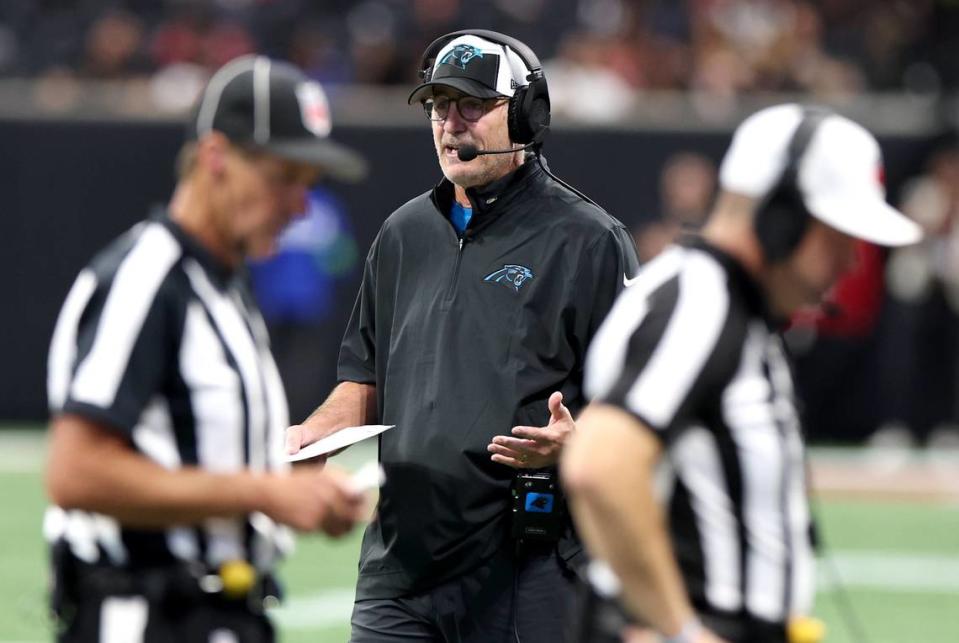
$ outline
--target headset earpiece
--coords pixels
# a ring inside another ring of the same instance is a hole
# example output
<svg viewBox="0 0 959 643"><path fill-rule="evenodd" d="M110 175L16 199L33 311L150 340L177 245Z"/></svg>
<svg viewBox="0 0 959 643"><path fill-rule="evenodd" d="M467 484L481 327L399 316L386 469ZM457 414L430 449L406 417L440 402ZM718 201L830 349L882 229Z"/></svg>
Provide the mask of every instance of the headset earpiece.
<svg viewBox="0 0 959 643"><path fill-rule="evenodd" d="M767 200L763 207L757 211L754 222L755 232L763 250L767 263L776 263L788 258L798 246L809 224L810 216L796 186L783 181Z"/></svg>
<svg viewBox="0 0 959 643"><path fill-rule="evenodd" d="M758 206L754 219L754 230L765 257L766 263L775 263L785 260L795 251L807 230L812 217L805 204L798 182L799 167L805 152L820 123L833 112L820 108L805 107L801 120L790 140L787 150L787 161L778 181Z"/></svg>
<svg viewBox="0 0 959 643"><path fill-rule="evenodd" d="M516 89L514 95L510 98L508 117L509 137L514 143L525 144L542 141L548 131L550 120L550 103L545 78L541 73L533 72L528 78L529 84Z"/></svg>
<svg viewBox="0 0 959 643"><path fill-rule="evenodd" d="M420 68L417 74L423 83L429 83L432 77L433 67L433 63L437 52L430 52L434 48L432 44L424 54L421 60Z"/></svg>
<svg viewBox="0 0 959 643"><path fill-rule="evenodd" d="M508 103L508 111L507 120L509 137L512 142L525 144L528 140L524 140L527 134L522 117L523 100L526 94L527 87L518 87Z"/></svg>

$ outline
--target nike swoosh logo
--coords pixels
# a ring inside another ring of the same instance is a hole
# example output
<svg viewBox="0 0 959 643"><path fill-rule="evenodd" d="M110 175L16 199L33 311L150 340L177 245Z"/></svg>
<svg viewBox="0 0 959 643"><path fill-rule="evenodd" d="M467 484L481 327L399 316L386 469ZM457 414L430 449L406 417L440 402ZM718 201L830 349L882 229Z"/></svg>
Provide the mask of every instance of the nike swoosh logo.
<svg viewBox="0 0 959 643"><path fill-rule="evenodd" d="M624 273L623 280L624 286L628 288L632 285L639 279L639 275L635 276L632 278L627 278L625 274Z"/></svg>

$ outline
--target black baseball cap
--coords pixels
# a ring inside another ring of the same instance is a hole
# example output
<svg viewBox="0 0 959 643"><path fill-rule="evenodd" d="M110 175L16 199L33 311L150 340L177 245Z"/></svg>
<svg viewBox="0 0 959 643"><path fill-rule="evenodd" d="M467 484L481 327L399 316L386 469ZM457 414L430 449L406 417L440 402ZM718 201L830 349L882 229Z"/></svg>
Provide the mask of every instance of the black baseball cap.
<svg viewBox="0 0 959 643"><path fill-rule="evenodd" d="M527 77L530 71L519 55L506 46L475 35L463 35L452 40L441 49L434 60L429 79L415 88L408 97L408 104L421 101L432 96L435 86L449 87L470 96L482 98L512 97L517 88L528 84Z"/></svg>
<svg viewBox="0 0 959 643"><path fill-rule="evenodd" d="M294 65L259 55L247 55L232 60L215 72L200 95L191 126L191 134L197 138L213 130L221 132L233 143L266 152L275 156L316 166L332 177L343 181L356 182L367 176L367 163L357 152L330 139L331 123L329 105L322 86L308 78Z"/></svg>

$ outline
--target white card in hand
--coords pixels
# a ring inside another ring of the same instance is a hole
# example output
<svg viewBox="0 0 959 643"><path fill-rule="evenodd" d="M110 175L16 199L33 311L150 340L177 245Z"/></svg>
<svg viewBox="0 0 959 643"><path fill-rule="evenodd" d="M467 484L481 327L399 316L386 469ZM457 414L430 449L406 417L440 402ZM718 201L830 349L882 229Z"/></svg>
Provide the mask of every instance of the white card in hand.
<svg viewBox="0 0 959 643"><path fill-rule="evenodd" d="M341 429L321 440L302 448L297 454L285 456L288 463L312 458L326 454L379 434L394 427L396 425L364 425Z"/></svg>

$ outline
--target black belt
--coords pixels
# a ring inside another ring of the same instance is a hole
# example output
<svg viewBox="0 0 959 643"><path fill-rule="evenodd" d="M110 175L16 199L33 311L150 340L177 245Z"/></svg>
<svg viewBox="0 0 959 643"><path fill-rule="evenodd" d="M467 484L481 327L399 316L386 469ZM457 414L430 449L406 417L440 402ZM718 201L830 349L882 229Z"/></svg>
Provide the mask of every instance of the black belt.
<svg viewBox="0 0 959 643"><path fill-rule="evenodd" d="M73 591L69 593L78 598L137 595L146 597L150 602L177 610L188 604L216 604L224 607L237 608L257 614L263 613L267 607L280 601L279 587L272 574L262 574L255 579L248 591L240 595L227 595L222 589L222 583L215 582L218 577L213 573L190 569L186 564L138 569L125 569L103 565L93 565L76 561Z"/></svg>

